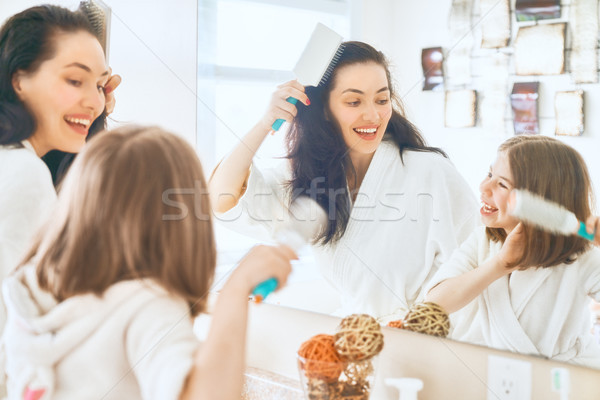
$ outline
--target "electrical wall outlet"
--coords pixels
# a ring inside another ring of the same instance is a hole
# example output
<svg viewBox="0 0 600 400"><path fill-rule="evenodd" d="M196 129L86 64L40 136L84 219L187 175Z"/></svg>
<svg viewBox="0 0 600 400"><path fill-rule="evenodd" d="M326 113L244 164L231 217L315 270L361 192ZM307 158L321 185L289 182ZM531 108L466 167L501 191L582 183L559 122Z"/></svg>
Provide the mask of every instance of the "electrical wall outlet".
<svg viewBox="0 0 600 400"><path fill-rule="evenodd" d="M488 376L487 385L488 389L487 400L531 400L531 388L532 384L531 371L531 362L491 355L488 358Z"/></svg>

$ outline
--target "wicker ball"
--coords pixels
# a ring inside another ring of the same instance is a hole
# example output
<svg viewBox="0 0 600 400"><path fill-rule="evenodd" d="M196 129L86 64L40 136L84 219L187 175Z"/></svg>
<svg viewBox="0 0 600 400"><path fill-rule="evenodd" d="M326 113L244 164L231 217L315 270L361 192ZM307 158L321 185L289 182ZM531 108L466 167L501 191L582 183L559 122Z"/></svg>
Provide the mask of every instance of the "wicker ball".
<svg viewBox="0 0 600 400"><path fill-rule="evenodd" d="M325 334L319 334L302 343L298 351L298 355L305 359L300 361L301 368L305 371L306 377L310 379L318 379L327 382L331 382L336 381L344 369L345 364L336 352L334 345L334 340L333 336Z"/></svg>
<svg viewBox="0 0 600 400"><path fill-rule="evenodd" d="M401 320L393 320L395 321L391 321L386 325L389 327L400 329L404 328L403 327L403 321Z"/></svg>
<svg viewBox="0 0 600 400"><path fill-rule="evenodd" d="M335 341L335 349L342 359L348 361L357 361L369 359L378 354L383 349L383 335L379 324L374 318L366 314L353 314L343 319L337 329L337 333L334 335Z"/></svg>
<svg viewBox="0 0 600 400"><path fill-rule="evenodd" d="M349 362L344 371L344 374L348 383L354 385L360 385L368 387L369 386L368 381L369 377L374 373L374 369L373 364L371 360L363 360L365 361L353 362Z"/></svg>
<svg viewBox="0 0 600 400"><path fill-rule="evenodd" d="M403 321L403 328L412 331L441 337L445 337L449 334L450 324L449 317L445 310L440 306L431 302L425 302L413 305L407 314Z"/></svg>

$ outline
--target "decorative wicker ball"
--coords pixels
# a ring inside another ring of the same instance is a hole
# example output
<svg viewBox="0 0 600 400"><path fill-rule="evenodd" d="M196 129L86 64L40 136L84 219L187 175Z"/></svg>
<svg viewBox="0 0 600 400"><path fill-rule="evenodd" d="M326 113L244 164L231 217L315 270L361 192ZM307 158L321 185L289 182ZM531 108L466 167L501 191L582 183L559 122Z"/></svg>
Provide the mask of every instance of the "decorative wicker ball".
<svg viewBox="0 0 600 400"><path fill-rule="evenodd" d="M310 379L318 379L327 382L331 382L336 381L344 369L345 364L336 352L334 345L334 336L325 334L319 334L302 343L298 351L298 355L306 360L303 363L301 360L301 367L305 372L306 377Z"/></svg>
<svg viewBox="0 0 600 400"><path fill-rule="evenodd" d="M335 349L342 359L348 361L357 361L369 359L378 354L383 349L383 335L379 323L372 317L366 314L353 314L343 319L337 329L337 333L334 335L335 341Z"/></svg>
<svg viewBox="0 0 600 400"><path fill-rule="evenodd" d="M425 302L413 305L403 320L403 329L424 333L435 336L443 337L447 337L450 327L449 317L445 310L440 306L431 302Z"/></svg>
<svg viewBox="0 0 600 400"><path fill-rule="evenodd" d="M403 321L401 320L393 320L395 321L391 321L386 325L389 327L400 329L404 328L403 327Z"/></svg>
<svg viewBox="0 0 600 400"><path fill-rule="evenodd" d="M368 386L368 382L369 376L373 374L374 370L373 364L371 360L365 360L357 362L349 362L344 371L344 374L348 383L353 385L357 385Z"/></svg>

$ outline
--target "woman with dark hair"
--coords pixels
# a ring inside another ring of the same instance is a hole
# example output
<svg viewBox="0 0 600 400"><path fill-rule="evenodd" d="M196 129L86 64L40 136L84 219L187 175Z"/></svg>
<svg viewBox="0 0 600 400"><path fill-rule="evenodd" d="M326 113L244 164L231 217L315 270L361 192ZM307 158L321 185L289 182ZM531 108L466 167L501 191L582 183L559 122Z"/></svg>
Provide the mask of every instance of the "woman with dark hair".
<svg viewBox="0 0 600 400"><path fill-rule="evenodd" d="M104 128L106 115L114 106L113 91L120 82L120 77L111 75L101 46L84 14L56 6L44 5L27 9L9 18L0 29L0 194L0 278L5 276L15 267L34 231L56 199L53 177L58 180L72 157L79 151L88 138ZM41 160L49 156L50 167ZM0 330L5 319L0 315Z"/></svg>
<svg viewBox="0 0 600 400"><path fill-rule="evenodd" d="M315 241L315 254L322 273L341 294L342 313L365 312L384 320L401 316L415 302L423 299L422 286L476 225L478 220L476 201L469 187L440 149L428 147L416 127L407 120L394 90L387 60L381 52L362 42L346 42L329 79L315 87L304 87L295 81L281 85L274 94L268 112L233 151L216 168L210 181L212 204L217 213L227 213L222 220L242 214L240 208L248 210L245 221L272 229L281 214L297 196L308 196L316 200L329 214L328 224ZM287 166L262 172L252 165L252 158L278 117L292 123L286 139L288 151ZM289 96L299 100L297 107L286 101Z"/></svg>

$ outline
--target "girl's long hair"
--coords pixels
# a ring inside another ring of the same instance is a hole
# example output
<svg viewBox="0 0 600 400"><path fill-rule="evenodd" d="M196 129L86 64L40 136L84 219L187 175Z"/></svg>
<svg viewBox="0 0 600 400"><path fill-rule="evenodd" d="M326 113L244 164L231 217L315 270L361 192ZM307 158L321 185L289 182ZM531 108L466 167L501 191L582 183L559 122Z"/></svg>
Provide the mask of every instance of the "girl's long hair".
<svg viewBox="0 0 600 400"><path fill-rule="evenodd" d="M216 250L206 183L200 162L191 146L183 139L158 128L128 127L106 132L91 140L74 162L62 185L53 219L41 230L23 263L36 262L39 285L54 294L60 300L90 292L100 295L113 284L125 280L148 278L153 279L172 293L186 300L194 316L204 309L208 290L213 277L216 260Z"/></svg>
<svg viewBox="0 0 600 400"><path fill-rule="evenodd" d="M593 213L594 196L587 166L579 153L571 147L558 140L549 137L537 136L516 136L505 141L499 148L498 152L506 154L513 179L513 184L516 189L524 189L561 205L574 213L579 220L584 221ZM522 258L514 264L524 267L549 267L565 263L572 263L577 255L587 250L590 245L585 239L575 236L558 235L541 229L531 224L523 223L526 249ZM488 238L493 241L504 242L507 233L502 228L485 228Z"/></svg>

